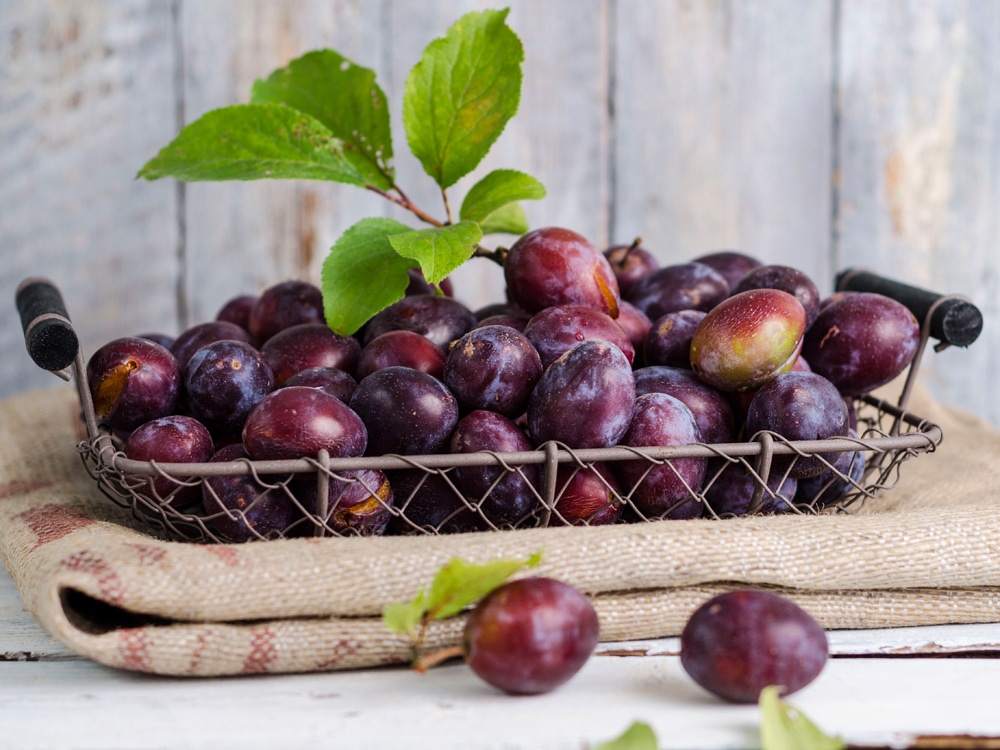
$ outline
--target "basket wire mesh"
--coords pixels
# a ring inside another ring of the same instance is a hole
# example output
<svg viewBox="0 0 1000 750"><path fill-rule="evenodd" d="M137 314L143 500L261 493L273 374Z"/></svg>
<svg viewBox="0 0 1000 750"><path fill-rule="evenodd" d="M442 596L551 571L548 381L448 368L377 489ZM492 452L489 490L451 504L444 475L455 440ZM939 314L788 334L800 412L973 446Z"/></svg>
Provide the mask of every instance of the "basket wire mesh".
<svg viewBox="0 0 1000 750"><path fill-rule="evenodd" d="M579 472L589 473L608 490L607 505L622 505L622 521L645 522L668 519L681 503L697 501L703 515L723 520L728 515L715 512L705 495L726 471L741 471L753 482L748 514L768 509L794 513L847 512L899 484L901 464L913 457L934 450L943 438L941 427L908 411L906 407L930 334L930 321L937 306L960 297L940 297L924 317L919 345L896 404L867 395L854 400L858 436L812 441L790 441L773 432L760 432L744 442L639 448L621 447L581 450L552 441L528 452L373 456L333 459L325 452L295 460L265 461L243 459L231 462L182 464L133 461L127 458L109 431L98 423L86 377L86 364L79 350L72 366L61 375L76 382L88 437L76 447L98 488L115 504L129 509L147 528L173 539L209 543L306 536L346 536L368 533L339 502L354 484L364 488L368 511L388 515L388 534L436 534L457 531L498 531L596 521L604 508L595 508L589 518L566 518L559 505L571 478ZM670 472L686 489L686 496L657 514L642 513L632 497L646 475L660 470ZM525 482L534 500L534 509L514 523L498 523L482 510L498 486L511 479ZM796 461L815 458L827 468L824 482L808 497L785 498L781 494ZM246 507L222 509L210 478L252 475L258 491ZM281 531L260 534L251 518L253 507L266 502L285 503L294 517ZM496 478L481 496L471 497L459 491L454 473L464 467L496 467ZM645 466L637 482L623 488L597 467L624 461L641 461ZM450 510L429 520L416 511L425 492L450 497ZM702 486L691 486L678 466L689 459L710 459ZM394 496L386 496L372 479L372 469L389 475ZM862 455L863 471L857 472L836 459L846 453ZM315 482L315 503L302 501L302 481ZM182 503L183 496L195 496L195 502ZM774 458L783 456L780 472ZM226 530L239 529L238 539Z"/></svg>

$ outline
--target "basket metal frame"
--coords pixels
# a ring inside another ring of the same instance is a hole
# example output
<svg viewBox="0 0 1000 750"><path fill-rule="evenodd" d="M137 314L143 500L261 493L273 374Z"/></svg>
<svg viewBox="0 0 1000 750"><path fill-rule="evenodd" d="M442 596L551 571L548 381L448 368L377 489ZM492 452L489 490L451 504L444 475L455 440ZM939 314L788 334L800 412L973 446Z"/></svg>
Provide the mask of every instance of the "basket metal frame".
<svg viewBox="0 0 1000 750"><path fill-rule="evenodd" d="M417 455L390 455L334 459L325 451L301 459L268 461L242 460L220 463L164 463L129 460L117 446L109 431L98 421L88 383L83 352L79 350L71 367L56 374L75 381L88 436L77 448L88 471L107 498L128 509L147 527L176 539L200 542L227 542L212 526L223 512L231 519L246 522L241 511L221 511L216 515L171 507L172 491L163 498L153 487L153 479L166 476L177 488L199 484L207 477L253 474L269 492L284 492L298 508L299 518L284 534L323 536L350 535L330 527L329 482L362 481L345 473L369 469L385 471L414 469L443 478L458 496L462 496L448 475L458 467L496 466L525 477L525 467L542 466L542 479L538 487L529 481L540 507L517 527L566 524L556 507L561 493L556 477L560 466L573 463L582 471L595 462L613 462L638 459L648 462L649 470L666 464L684 481L671 462L687 458L724 459L721 467L698 489L687 487L691 495L710 508L703 495L728 464L741 463L755 481L750 514L776 493L768 487L775 456L817 457L833 471L834 479L847 482L847 491L836 503L824 503L826 510L845 511L897 485L900 463L914 456L935 450L944 437L940 427L906 409L930 334L930 319L938 306L961 296L942 296L922 320L921 338L898 400L895 404L867 395L856 400L860 436L810 441L789 441L773 432L762 432L743 442L635 448L572 449L553 440L527 452ZM847 451L864 451L867 457L861 481L839 473L828 458ZM315 475L318 503L316 508L306 509L288 486L292 478ZM407 497L387 506L390 513L406 522L413 533L437 533L439 529L426 528L406 520L406 506L426 479ZM616 499L631 507L638 520L657 520L643 515L629 500L635 488L619 493L609 486ZM798 513L820 512L813 502L788 507ZM476 512L483 499L461 497L467 507ZM501 529L483 516L485 528ZM936 351L948 346L939 342Z"/></svg>

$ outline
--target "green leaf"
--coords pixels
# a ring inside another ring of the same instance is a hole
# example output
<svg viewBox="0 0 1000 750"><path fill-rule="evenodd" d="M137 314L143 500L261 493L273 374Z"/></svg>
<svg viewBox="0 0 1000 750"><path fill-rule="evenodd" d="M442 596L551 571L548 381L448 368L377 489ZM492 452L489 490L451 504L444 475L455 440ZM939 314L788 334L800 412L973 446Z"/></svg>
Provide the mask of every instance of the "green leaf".
<svg viewBox="0 0 1000 750"><path fill-rule="evenodd" d="M605 742L593 747L592 750L657 750L657 741L655 733L649 725L642 722L636 721L618 738Z"/></svg>
<svg viewBox="0 0 1000 750"><path fill-rule="evenodd" d="M427 593L425 607L429 619L443 619L454 615L477 601L504 583L510 576L526 567L534 567L541 559L541 554L537 552L526 560L495 560L480 564L468 562L460 558L454 558L438 571Z"/></svg>
<svg viewBox="0 0 1000 750"><path fill-rule="evenodd" d="M265 80L257 80L252 87L251 103L282 104L312 116L329 129L332 134L343 141L345 156L366 181L382 189L388 189L393 185L392 146L389 113L385 95L375 81L374 71L355 64L335 51L327 49L310 52L292 61L286 66L275 71Z"/></svg>
<svg viewBox="0 0 1000 750"><path fill-rule="evenodd" d="M762 750L843 750L847 745L838 737L831 737L825 734L803 714L780 699L778 686L768 686L760 693L759 704L761 712L761 727L760 731Z"/></svg>
<svg viewBox="0 0 1000 750"><path fill-rule="evenodd" d="M323 265L321 279L325 314L329 327L337 333L344 335L352 334L376 313L404 296L408 280L407 270L415 266L412 261L399 256L389 242L392 236L413 231L410 227L390 219L382 218L368 218L360 221L347 230L332 247Z"/></svg>
<svg viewBox="0 0 1000 750"><path fill-rule="evenodd" d="M405 81L403 104L403 123L410 148L426 171L444 190L476 167L502 132L507 122L516 112L519 104L522 75L523 48L517 36L504 22L509 10L471 12L458 20L443 37L431 42Z"/></svg>
<svg viewBox="0 0 1000 750"><path fill-rule="evenodd" d="M477 223L470 221L463 221L454 225L411 231L405 234L397 234L390 238L391 245L399 255L417 261L429 283L436 284L471 257L475 250L477 244L482 238L482 232Z"/></svg>
<svg viewBox="0 0 1000 750"><path fill-rule="evenodd" d="M481 223L497 210L515 201L545 198L546 191L541 182L527 174L514 170L505 169L490 172L470 189L463 202L460 212L460 218Z"/></svg>
<svg viewBox="0 0 1000 750"><path fill-rule="evenodd" d="M520 235L528 231L529 227L527 217L522 206L518 203L509 203L490 214L480 225L483 235L498 233Z"/></svg>
<svg viewBox="0 0 1000 750"><path fill-rule="evenodd" d="M363 186L366 180L347 156L344 143L319 121L308 115L280 105L248 104L213 110L183 128L176 138L142 168L137 176L150 180L169 176L184 181L217 180L251 180L271 178L291 178L326 180Z"/></svg>
<svg viewBox="0 0 1000 750"><path fill-rule="evenodd" d="M424 592L420 591L412 601L391 603L384 607L382 617L384 624L393 632L409 635L412 639L415 635L420 624L425 611L424 602Z"/></svg>

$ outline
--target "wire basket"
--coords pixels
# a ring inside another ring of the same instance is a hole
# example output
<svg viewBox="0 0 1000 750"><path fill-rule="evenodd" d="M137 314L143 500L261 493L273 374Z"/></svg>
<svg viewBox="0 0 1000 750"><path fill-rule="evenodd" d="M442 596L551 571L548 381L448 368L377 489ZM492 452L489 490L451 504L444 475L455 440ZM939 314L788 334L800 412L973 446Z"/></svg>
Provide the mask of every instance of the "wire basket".
<svg viewBox="0 0 1000 750"><path fill-rule="evenodd" d="M936 448L944 437L939 426L908 411L906 407L926 344L933 338L937 349L974 342L982 328L981 312L962 297L938 295L853 269L838 276L838 289L881 292L902 301L922 322L921 339L897 404L867 395L854 400L858 436L814 441L789 441L774 433L762 432L743 442L640 448L573 449L552 440L528 452L375 456L333 459L325 452L295 460L194 463L162 463L128 460L116 439L96 418L86 373L86 363L57 288L45 279L28 279L19 286L17 299L29 353L39 366L76 382L88 438L76 447L91 477L111 502L130 510L149 531L175 539L207 544L261 539L362 535L371 533L418 534L508 530L542 526L604 523L609 516L620 522L645 522L696 515L722 519L734 514L718 512L707 498L714 487L736 475L746 483L746 513L791 513L847 512L898 484L903 462ZM639 485L657 475L684 490L652 512L635 498ZM513 484L533 508L514 522L504 522L488 509ZM243 507L224 507L217 491L218 481L250 475L254 491ZM804 491L790 492L795 463L806 459L818 460L828 469ZM458 490L457 472L487 468L491 477L482 493L471 497ZM605 501L581 511L573 502L578 482L589 482ZM633 462L631 486L624 486L608 468L625 461ZM684 465L708 459L703 481L693 486ZM263 532L257 516L279 508L283 522Z"/></svg>

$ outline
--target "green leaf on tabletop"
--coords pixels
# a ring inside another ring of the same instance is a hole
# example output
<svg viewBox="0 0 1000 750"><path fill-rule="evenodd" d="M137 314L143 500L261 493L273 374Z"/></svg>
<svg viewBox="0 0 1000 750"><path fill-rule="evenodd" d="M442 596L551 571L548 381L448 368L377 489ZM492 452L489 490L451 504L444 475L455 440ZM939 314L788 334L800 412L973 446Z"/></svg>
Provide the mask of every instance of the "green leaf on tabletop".
<svg viewBox="0 0 1000 750"><path fill-rule="evenodd" d="M454 615L471 605L497 588L515 573L527 567L533 567L539 563L541 558L541 552L537 552L526 560L511 560L505 559L495 560L484 563L471 563L459 558L454 558L438 571L426 596L425 605L428 619L443 619Z"/></svg>
<svg viewBox="0 0 1000 750"><path fill-rule="evenodd" d="M621 736L595 746L591 750L657 750L657 740L654 731L648 724L636 720Z"/></svg>
<svg viewBox="0 0 1000 750"><path fill-rule="evenodd" d="M390 630L396 633L409 635L411 639L415 637L425 612L424 599L424 592L420 591L412 601L391 603L384 607L382 617L385 624Z"/></svg>
<svg viewBox="0 0 1000 750"><path fill-rule="evenodd" d="M463 201L460 212L460 219L483 223L491 214L505 206L520 200L529 200L545 198L546 193L545 186L535 178L515 170L505 169L490 172L471 188Z"/></svg>
<svg viewBox="0 0 1000 750"><path fill-rule="evenodd" d="M478 224L472 221L462 221L457 224L412 231L402 234L396 234L390 238L391 245L399 255L416 261L420 266L427 281L432 284L438 283L472 256L475 251L477 243L482 239L482 232Z"/></svg>
<svg viewBox="0 0 1000 750"><path fill-rule="evenodd" d="M759 700L761 715L761 744L763 750L842 750L847 746L841 738L828 736L799 711L781 700L778 687L769 685L761 693Z"/></svg>
<svg viewBox="0 0 1000 750"><path fill-rule="evenodd" d="M332 330L342 335L351 335L376 313L403 297L409 281L407 271L415 265L413 261L399 256L390 243L390 238L399 234L413 232L411 228L399 222L385 218L368 218L360 221L347 230L336 242L324 262L321 275L322 292L327 323Z"/></svg>
<svg viewBox="0 0 1000 750"><path fill-rule="evenodd" d="M521 235L528 231L529 227L527 217L523 208L519 203L509 203L491 213L484 221L479 224L484 235L491 234L506 234Z"/></svg>
<svg viewBox="0 0 1000 750"><path fill-rule="evenodd" d="M272 178L316 179L364 186L366 180L349 158L344 143L319 121L308 115L280 105L249 104L232 106L211 111L182 129L178 136L142 168L137 176L150 180L169 176L184 181L219 180L252 180Z"/></svg>
<svg viewBox="0 0 1000 750"><path fill-rule="evenodd" d="M507 9L468 13L458 20L444 36L430 43L405 81L403 104L403 123L410 148L428 174L443 188L448 188L476 167L502 132L506 124L518 109L522 76L521 65L524 55L520 40L505 22Z"/></svg>
<svg viewBox="0 0 1000 750"><path fill-rule="evenodd" d="M333 135L343 141L345 156L366 182L382 189L388 189L393 185L392 146L389 113L385 95L375 81L375 71L355 64L335 51L327 49L310 52L292 61L286 66L275 71L265 80L257 80L252 87L251 102L262 104L282 104L311 116L328 128Z"/></svg>

